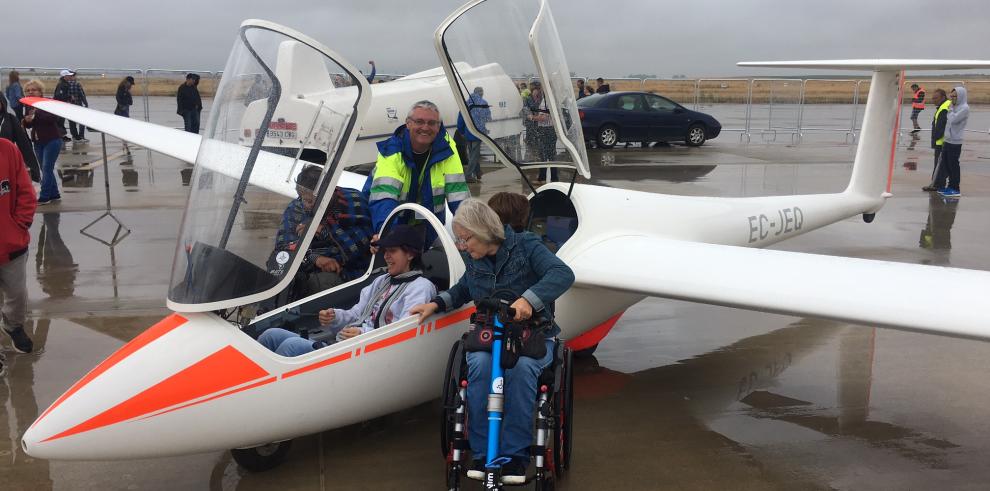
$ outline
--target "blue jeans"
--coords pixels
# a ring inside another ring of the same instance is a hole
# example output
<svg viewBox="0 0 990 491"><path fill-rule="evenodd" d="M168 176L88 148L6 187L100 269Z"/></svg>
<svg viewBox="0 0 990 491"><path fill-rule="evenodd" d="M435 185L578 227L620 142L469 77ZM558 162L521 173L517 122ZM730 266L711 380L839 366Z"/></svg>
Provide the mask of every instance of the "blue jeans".
<svg viewBox="0 0 990 491"><path fill-rule="evenodd" d="M184 121L184 129L185 131L198 134L200 130L200 110L186 110L181 113Z"/></svg>
<svg viewBox="0 0 990 491"><path fill-rule="evenodd" d="M55 164L61 150L62 142L60 138L56 138L45 142L35 142L34 147L36 155L40 161L42 174L41 188L38 200L42 202L60 198L60 193L58 187L55 171Z"/></svg>
<svg viewBox="0 0 990 491"><path fill-rule="evenodd" d="M500 446L500 455L528 460L530 456L529 450L533 440L533 418L537 393L538 376L552 363L555 344L553 339L546 340L547 352L543 358L539 359L520 357L515 367L504 372L504 408ZM468 378L467 396L469 420L469 440L473 459L486 459L488 431L487 399L491 373L492 354L488 352L467 352Z"/></svg>
<svg viewBox="0 0 990 491"><path fill-rule="evenodd" d="M258 340L262 345L280 355L288 357L293 357L314 351L312 341L304 338L295 333L279 328L269 328L262 333Z"/></svg>

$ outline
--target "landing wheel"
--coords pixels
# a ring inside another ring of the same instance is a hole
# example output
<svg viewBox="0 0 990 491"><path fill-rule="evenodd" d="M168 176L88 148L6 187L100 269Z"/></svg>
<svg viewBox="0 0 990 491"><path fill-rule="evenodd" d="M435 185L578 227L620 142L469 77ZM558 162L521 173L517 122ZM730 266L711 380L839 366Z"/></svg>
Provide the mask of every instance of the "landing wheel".
<svg viewBox="0 0 990 491"><path fill-rule="evenodd" d="M874 221L875 217L875 213L863 213L862 217L865 223L871 223Z"/></svg>
<svg viewBox="0 0 990 491"><path fill-rule="evenodd" d="M463 356L463 346L461 341L457 341L451 348L443 379L443 387L441 397L442 402L440 437L441 453L444 458L448 457L452 449L451 445L455 438L454 431L458 401L458 387Z"/></svg>
<svg viewBox="0 0 990 491"><path fill-rule="evenodd" d="M254 472L260 472L269 470L274 468L281 464L285 459L291 447L292 440L286 440L256 447L240 449L233 449L230 451L232 457L237 464L247 470Z"/></svg>
<svg viewBox="0 0 990 491"><path fill-rule="evenodd" d="M574 357L582 358L592 356L599 346L596 342L596 344L588 348L580 350L574 351L573 354Z"/></svg>
<svg viewBox="0 0 990 491"><path fill-rule="evenodd" d="M572 350L565 348L563 352L561 386L554 394L554 411L556 419L555 426L556 431L552 442L553 452L553 475L558 477L562 475L565 470L569 468L572 444L573 412L573 395Z"/></svg>

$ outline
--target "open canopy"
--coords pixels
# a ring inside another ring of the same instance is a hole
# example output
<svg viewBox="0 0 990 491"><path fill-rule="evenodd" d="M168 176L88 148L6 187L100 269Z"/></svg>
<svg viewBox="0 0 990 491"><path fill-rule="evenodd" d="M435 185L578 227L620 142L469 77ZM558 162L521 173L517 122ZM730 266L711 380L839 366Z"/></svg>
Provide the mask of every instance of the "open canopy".
<svg viewBox="0 0 990 491"><path fill-rule="evenodd" d="M587 179L590 175L583 135L576 105L576 98L563 50L549 7L545 0L524 0L509 2L489 2L479 0L467 4L447 18L438 28L435 35L436 48L463 115L472 114L465 122L470 130L488 144L502 160L521 168L548 165L574 168ZM525 83L528 89L531 82L539 82L540 91L525 98L520 92L519 83Z"/></svg>
<svg viewBox="0 0 990 491"><path fill-rule="evenodd" d="M328 205L327 201L340 174L340 162L355 136L356 125L367 102L368 85L357 70L324 46L293 30L264 21L246 21L241 27L220 82L208 124L199 149L174 263L168 298L169 308L179 311L204 311L235 307L270 297L286 286L298 269L318 224ZM313 166L303 187L300 174L306 166Z"/></svg>

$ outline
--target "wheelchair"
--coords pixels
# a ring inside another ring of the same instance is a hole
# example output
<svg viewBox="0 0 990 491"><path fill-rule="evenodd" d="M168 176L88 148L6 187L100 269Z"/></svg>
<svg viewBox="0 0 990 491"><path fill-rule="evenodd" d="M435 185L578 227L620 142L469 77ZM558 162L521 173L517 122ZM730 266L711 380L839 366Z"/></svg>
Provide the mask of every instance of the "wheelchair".
<svg viewBox="0 0 990 491"><path fill-rule="evenodd" d="M554 345L553 361L538 377L534 416L534 441L529 450L535 465L535 473L527 475L524 485L534 483L536 491L554 490L556 481L561 478L570 465L572 441L573 413L572 353L559 338ZM467 455L471 450L468 442L467 403L468 370L465 355L466 334L451 347L443 379L440 443L441 452L446 461L446 482L449 490L459 490L468 465Z"/></svg>

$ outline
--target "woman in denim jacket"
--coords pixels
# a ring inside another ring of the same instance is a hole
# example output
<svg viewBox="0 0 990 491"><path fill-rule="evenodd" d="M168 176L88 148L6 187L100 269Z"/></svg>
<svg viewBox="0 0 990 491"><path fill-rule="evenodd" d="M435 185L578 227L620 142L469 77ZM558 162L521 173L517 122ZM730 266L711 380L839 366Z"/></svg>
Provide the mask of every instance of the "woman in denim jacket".
<svg viewBox="0 0 990 491"><path fill-rule="evenodd" d="M414 307L409 313L419 313L422 320L438 311L453 310L470 301L478 301L491 296L496 290L511 290L516 298L511 306L516 312L515 321L528 320L536 311L552 319L552 303L574 283L574 274L570 268L546 248L537 236L529 232L517 233L510 227L502 225L497 214L483 202L473 198L463 201L455 214L452 226L458 248L466 255L466 272L454 286L438 295L429 303ZM541 360L521 356L515 367L505 372L505 407L501 439L500 457L511 457L511 462L503 466L503 479L506 484L523 483L529 462L529 450L532 440L534 402L536 398L538 375L552 362L554 337L561 331L555 322L548 334L546 355ZM469 415L469 440L474 461L468 477L482 479L488 441L486 405L492 358L489 352L472 352L467 354L468 376L467 400Z"/></svg>

